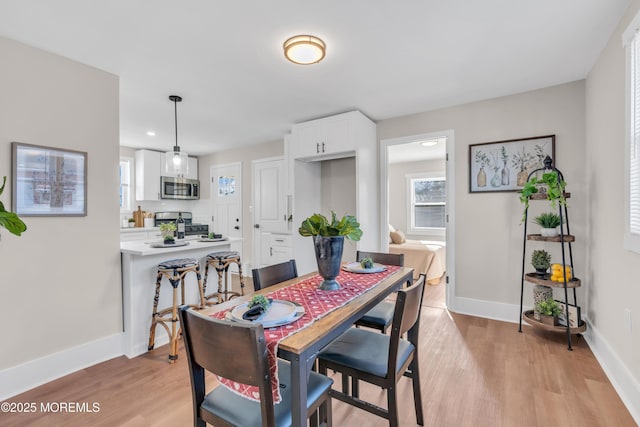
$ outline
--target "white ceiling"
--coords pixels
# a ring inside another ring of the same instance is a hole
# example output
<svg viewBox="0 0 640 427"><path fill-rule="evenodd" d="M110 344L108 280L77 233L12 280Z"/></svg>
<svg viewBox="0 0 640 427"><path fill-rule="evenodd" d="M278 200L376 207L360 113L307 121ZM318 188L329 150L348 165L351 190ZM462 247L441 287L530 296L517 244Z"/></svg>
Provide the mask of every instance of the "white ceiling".
<svg viewBox="0 0 640 427"><path fill-rule="evenodd" d="M203 154L229 148L281 139L293 123L346 111L358 109L375 121L544 87L585 78L628 5L629 0L421 0L327 0L323 2L292 0L264 1L176 0L1 0L0 5L0 35L74 59L120 76L121 146L169 149L174 141L173 105L167 97L175 93L185 99L178 107L179 146L190 154ZM318 65L296 66L283 59L282 44L289 36L307 33L321 37L327 44L327 57ZM156 137L146 136L147 130L155 130Z"/></svg>

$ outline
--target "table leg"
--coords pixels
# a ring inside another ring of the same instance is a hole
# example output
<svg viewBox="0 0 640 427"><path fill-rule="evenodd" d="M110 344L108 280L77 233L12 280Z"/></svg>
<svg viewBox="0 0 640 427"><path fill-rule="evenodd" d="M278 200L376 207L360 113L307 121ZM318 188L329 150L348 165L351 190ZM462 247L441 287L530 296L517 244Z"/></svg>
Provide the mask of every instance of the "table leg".
<svg viewBox="0 0 640 427"><path fill-rule="evenodd" d="M306 415L307 411L307 382L309 373L306 361L298 356L295 356L291 362L291 379L292 415L292 427L306 427L307 423Z"/></svg>

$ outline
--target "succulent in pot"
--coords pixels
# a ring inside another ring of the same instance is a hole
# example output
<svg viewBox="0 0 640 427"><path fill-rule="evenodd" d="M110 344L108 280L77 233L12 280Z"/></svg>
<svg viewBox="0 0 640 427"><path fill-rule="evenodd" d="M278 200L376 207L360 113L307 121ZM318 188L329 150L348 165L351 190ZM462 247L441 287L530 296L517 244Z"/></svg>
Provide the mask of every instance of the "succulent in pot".
<svg viewBox="0 0 640 427"><path fill-rule="evenodd" d="M552 325L558 325L558 316L562 313L562 309L559 303L552 298L547 298L549 299L541 301L536 304L536 308L540 314L541 320L544 323Z"/></svg>
<svg viewBox="0 0 640 427"><path fill-rule="evenodd" d="M551 255L547 251L543 250L534 250L531 257L531 262L532 266L536 269L537 274L542 277L546 275L548 269L549 269L551 261Z"/></svg>
<svg viewBox="0 0 640 427"><path fill-rule="evenodd" d="M319 274L324 279L319 288L323 290L336 290L340 288L339 283L334 279L339 275L344 242L345 238L354 241L359 241L362 235L362 231L360 225L355 216L349 215L344 215L339 221L335 212L331 210L331 222L324 215L316 213L304 220L298 230L301 236L309 236L313 237L315 251Z"/></svg>
<svg viewBox="0 0 640 427"><path fill-rule="evenodd" d="M559 227L563 222L558 214L549 212L547 213L543 213L537 216L534 220L535 223L541 227L541 235L546 237L550 237L557 236L558 232L557 227Z"/></svg>

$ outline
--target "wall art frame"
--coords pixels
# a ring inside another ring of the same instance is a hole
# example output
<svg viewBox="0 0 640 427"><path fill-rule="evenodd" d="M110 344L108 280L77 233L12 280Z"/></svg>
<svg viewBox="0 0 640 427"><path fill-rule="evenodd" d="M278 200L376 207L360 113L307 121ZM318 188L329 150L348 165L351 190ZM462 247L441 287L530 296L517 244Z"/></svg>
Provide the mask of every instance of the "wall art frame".
<svg viewBox="0 0 640 427"><path fill-rule="evenodd" d="M469 193L496 192L513 192L521 190L525 183L530 172L543 166L543 160L548 155L555 161L555 135L540 136L483 143L469 145Z"/></svg>
<svg viewBox="0 0 640 427"><path fill-rule="evenodd" d="M42 146L17 142L12 142L12 210L21 216L87 216L87 153L79 151Z"/></svg>

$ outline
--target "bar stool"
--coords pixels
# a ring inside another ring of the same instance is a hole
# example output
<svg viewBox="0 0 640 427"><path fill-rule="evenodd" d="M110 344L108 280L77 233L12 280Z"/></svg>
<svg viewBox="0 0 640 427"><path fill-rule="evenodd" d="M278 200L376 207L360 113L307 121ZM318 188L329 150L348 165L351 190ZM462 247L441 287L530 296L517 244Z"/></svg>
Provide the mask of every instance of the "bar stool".
<svg viewBox="0 0 640 427"><path fill-rule="evenodd" d="M205 307L204 290L202 283L199 263L196 259L188 258L165 261L159 264L158 268L153 308L152 319L150 330L148 350L152 350L154 346L156 326L159 324L163 326L169 336L170 344L169 363L173 363L178 357L177 352L179 331L177 327L178 318L178 306L185 304L185 278L188 273L195 273L197 278L200 304L189 304L189 306L197 309ZM162 277L166 277L173 288L173 297L172 306L158 311L158 306ZM180 304L178 304L178 287L180 284L181 296ZM171 329L167 326L166 322L171 322Z"/></svg>
<svg viewBox="0 0 640 427"><path fill-rule="evenodd" d="M221 251L208 254L206 258L205 265L204 294L205 305L211 305L229 300L232 296L240 296L244 295L244 284L242 272L240 256L237 251ZM228 270L230 265L235 263L238 267L240 284L240 292L232 291L228 276ZM218 277L218 284L216 292L206 295L206 290L208 279L209 266L212 266L217 271ZM212 298L216 298L216 303L208 302ZM223 275L224 277L224 287L223 284Z"/></svg>

